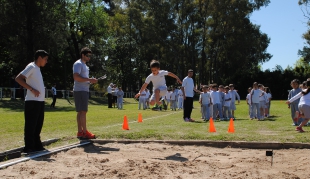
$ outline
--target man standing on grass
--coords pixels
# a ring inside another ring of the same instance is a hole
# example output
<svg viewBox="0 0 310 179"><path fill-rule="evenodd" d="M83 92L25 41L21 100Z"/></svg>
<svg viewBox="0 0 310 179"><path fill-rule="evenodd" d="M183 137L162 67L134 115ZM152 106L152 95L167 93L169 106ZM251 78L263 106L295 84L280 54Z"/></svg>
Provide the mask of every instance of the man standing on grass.
<svg viewBox="0 0 310 179"><path fill-rule="evenodd" d="M193 107L193 103L194 91L201 92L194 88L194 82L192 78L193 74L193 70L191 69L189 70L188 71L188 76L186 76L183 80L181 90L182 90L184 102L183 103L183 118L185 122L195 122L193 121L195 120L191 119L191 115Z"/></svg>
<svg viewBox="0 0 310 179"><path fill-rule="evenodd" d="M89 90L89 86L91 82L93 84L98 82L98 80L94 78L89 78L89 68L86 64L86 62L89 62L92 53L90 49L86 47L85 47L81 49L80 55L80 59L76 61L73 65L73 72L74 84L73 88L74 98L77 115L77 123L78 129L77 138L82 139L94 139L95 135L88 131L86 127L86 114L88 110Z"/></svg>
<svg viewBox="0 0 310 179"><path fill-rule="evenodd" d="M39 50L35 52L34 58L34 62L29 63L23 71L19 73L15 80L22 86L27 89L27 93L25 98L24 113L25 122L24 131L24 138L25 146L23 150L24 153L29 153L38 151L45 150L40 139L40 135L42 128L44 120L44 111L45 89L43 79L40 68L45 66L47 62L48 58L48 53L43 50Z"/></svg>

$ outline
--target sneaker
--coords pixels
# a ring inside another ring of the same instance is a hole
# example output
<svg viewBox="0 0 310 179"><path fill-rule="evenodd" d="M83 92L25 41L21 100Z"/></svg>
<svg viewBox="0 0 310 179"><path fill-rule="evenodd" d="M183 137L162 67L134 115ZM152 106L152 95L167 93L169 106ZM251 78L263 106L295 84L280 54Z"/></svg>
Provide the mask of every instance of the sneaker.
<svg viewBox="0 0 310 179"><path fill-rule="evenodd" d="M296 127L296 129L295 130L299 132L306 132L301 128L303 127Z"/></svg>
<svg viewBox="0 0 310 179"><path fill-rule="evenodd" d="M77 137L78 139L83 138L84 132L83 134L83 130L82 132L78 132L77 135Z"/></svg>
<svg viewBox="0 0 310 179"><path fill-rule="evenodd" d="M156 105L156 106L153 107L152 110L157 111L161 110L160 109L160 107Z"/></svg>
<svg viewBox="0 0 310 179"><path fill-rule="evenodd" d="M184 119L185 122L189 122L189 119L187 118Z"/></svg>
<svg viewBox="0 0 310 179"><path fill-rule="evenodd" d="M294 123L292 123L292 126L298 126L298 124Z"/></svg>
<svg viewBox="0 0 310 179"><path fill-rule="evenodd" d="M195 122L195 120L193 119L189 119L189 122Z"/></svg>
<svg viewBox="0 0 310 179"><path fill-rule="evenodd" d="M95 139L96 138L95 135L88 131L86 131L83 136L83 138L90 139Z"/></svg>

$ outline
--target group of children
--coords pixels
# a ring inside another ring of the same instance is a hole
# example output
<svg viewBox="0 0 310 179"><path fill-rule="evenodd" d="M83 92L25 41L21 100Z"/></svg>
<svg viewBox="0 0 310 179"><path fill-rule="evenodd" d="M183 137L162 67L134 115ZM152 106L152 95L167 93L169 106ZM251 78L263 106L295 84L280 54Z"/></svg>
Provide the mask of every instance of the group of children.
<svg viewBox="0 0 310 179"><path fill-rule="evenodd" d="M248 94L246 98L247 103L249 107L249 115L251 120L256 119L260 121L267 117L269 117L270 105L271 104L270 102L272 98L271 92L269 88L267 87L265 87L261 84L259 84L256 82L253 83L253 88L249 87L248 90L249 93Z"/></svg>
<svg viewBox="0 0 310 179"><path fill-rule="evenodd" d="M305 80L300 86L300 84L299 80L295 79L291 81L291 85L293 89L289 92L287 104L290 105L287 107L291 109L291 116L293 121L293 125L296 126L296 131L300 132L304 132L305 131L301 128L304 126L309 124L310 114L310 93L309 95L310 89L310 78L308 78L306 82Z"/></svg>
<svg viewBox="0 0 310 179"><path fill-rule="evenodd" d="M235 119L234 115L234 111L236 110L235 102L237 97L238 103L240 103L240 97L236 90L234 89L234 85L232 84L229 85L224 87L223 85L212 84L210 85L201 85L202 91L199 98L199 102L201 105L201 111L202 117L201 117L204 121L208 121L211 117L215 120L218 119L223 121L225 120L229 120L230 118Z"/></svg>
<svg viewBox="0 0 310 179"><path fill-rule="evenodd" d="M179 89L181 88L170 87L169 89L168 87L166 94L163 96L162 96L160 100L163 102L165 107L163 108L168 109L166 108L170 107L170 110L175 111L178 109L179 110L183 108L183 94L182 90ZM148 89L146 87L145 90L140 93L139 100L139 105L138 109L140 110L141 109L145 110L146 109L150 109L149 105L150 93ZM141 107L142 105L142 109Z"/></svg>

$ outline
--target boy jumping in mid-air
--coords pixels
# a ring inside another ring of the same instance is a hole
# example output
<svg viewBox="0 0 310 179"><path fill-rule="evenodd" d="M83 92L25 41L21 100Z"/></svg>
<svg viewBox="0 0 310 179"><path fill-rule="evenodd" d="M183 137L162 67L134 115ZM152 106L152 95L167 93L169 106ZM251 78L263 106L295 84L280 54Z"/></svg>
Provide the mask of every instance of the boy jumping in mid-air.
<svg viewBox="0 0 310 179"><path fill-rule="evenodd" d="M145 89L151 81L153 84L153 93L150 99L150 104L152 105L156 104L155 107L151 108L154 110L160 110L160 107L159 107L161 104L160 97L165 96L167 92L167 89L165 77L167 75L177 79L177 82L181 84L182 83L180 79L174 74L170 72L164 70L160 70L160 65L159 61L153 60L152 60L150 64L150 66L152 73L146 78L145 82L141 88L138 94L135 95L135 99L139 97L141 92L145 90Z"/></svg>

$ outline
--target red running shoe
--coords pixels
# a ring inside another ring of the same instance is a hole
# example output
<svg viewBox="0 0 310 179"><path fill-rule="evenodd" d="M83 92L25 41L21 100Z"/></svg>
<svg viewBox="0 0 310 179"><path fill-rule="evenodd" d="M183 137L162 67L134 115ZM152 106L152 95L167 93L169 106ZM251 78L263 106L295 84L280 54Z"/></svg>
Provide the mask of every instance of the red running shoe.
<svg viewBox="0 0 310 179"><path fill-rule="evenodd" d="M306 132L301 128L303 127L296 127L296 131L301 132Z"/></svg>
<svg viewBox="0 0 310 179"><path fill-rule="evenodd" d="M95 139L96 138L95 135L88 131L87 130L84 134L83 138L90 139Z"/></svg>

